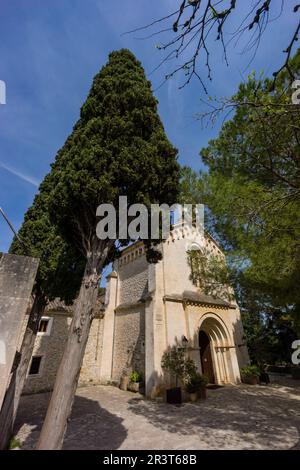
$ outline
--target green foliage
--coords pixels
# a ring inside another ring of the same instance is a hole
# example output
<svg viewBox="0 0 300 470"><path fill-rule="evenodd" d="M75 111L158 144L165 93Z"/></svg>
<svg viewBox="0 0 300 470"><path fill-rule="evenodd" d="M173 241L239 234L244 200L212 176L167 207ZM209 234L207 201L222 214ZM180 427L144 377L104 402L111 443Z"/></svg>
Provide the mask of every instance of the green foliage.
<svg viewBox="0 0 300 470"><path fill-rule="evenodd" d="M190 376L190 377L188 381L185 386L187 392L190 393L195 393L201 389L201 387L205 386L208 384L209 380L207 376L199 374L200 373L195 373Z"/></svg>
<svg viewBox="0 0 300 470"><path fill-rule="evenodd" d="M21 255L29 255L40 259L38 272L36 277L34 291L47 300L51 300L58 296L68 304L73 301L78 291L83 273L85 261L82 255L77 249L64 241L61 236L56 226L51 222L48 207L48 200L51 187L50 183L51 179L49 174L40 186L39 194L36 196L32 205L25 214L24 220L18 234L24 244L20 244L19 240L15 237L10 248L10 253Z"/></svg>
<svg viewBox="0 0 300 470"><path fill-rule="evenodd" d="M12 437L9 444L9 450L20 449L22 446L21 441L14 437Z"/></svg>
<svg viewBox="0 0 300 470"><path fill-rule="evenodd" d="M230 271L226 268L225 260L222 256L213 254L207 249L203 248L202 250L192 250L187 252L187 257L190 268L190 278L195 286L199 287L201 291L208 295L221 298L225 300L230 301L234 299L234 293L230 287L231 283Z"/></svg>
<svg viewBox="0 0 300 470"><path fill-rule="evenodd" d="M209 166L209 174L201 177L201 190L204 198L209 207L214 228L232 258L232 264L245 262L242 267L243 275L251 284L272 297L274 305L280 306L290 305L296 317L299 313L300 293L298 286L300 271L300 169L299 156L300 146L299 107L291 104L291 90L287 76L285 72L278 76L275 90L270 92L271 81L251 75L246 83L242 84L232 100L235 105L236 112L232 119L224 124L217 139L210 142L208 147L201 152L204 162ZM289 65L298 74L300 62L300 51L299 51Z"/></svg>
<svg viewBox="0 0 300 470"><path fill-rule="evenodd" d="M179 378L183 377L184 366L185 354L183 350L184 349L180 349L175 346L173 346L166 351L164 352L161 363L161 367L166 371Z"/></svg>
<svg viewBox="0 0 300 470"><path fill-rule="evenodd" d="M106 290L105 287L99 287L98 292L99 292L99 296L101 296L105 295Z"/></svg>
<svg viewBox="0 0 300 470"><path fill-rule="evenodd" d="M259 377L261 372L260 371L259 367L255 365L252 365L241 368L240 370L242 377L253 377L251 376Z"/></svg>
<svg viewBox="0 0 300 470"><path fill-rule="evenodd" d="M209 379L206 375L202 374L201 377L201 386L205 386L209 383Z"/></svg>
<svg viewBox="0 0 300 470"><path fill-rule="evenodd" d="M232 273L227 267L225 258L221 253L215 254L204 248L200 250L191 250L187 252L187 260L190 267L190 278L194 285L198 287L203 292L208 295L222 298L229 301L233 300L234 294L230 286L233 284ZM202 179L203 175L198 175L190 167L184 167L181 169L180 190L180 200L182 204L197 204L201 203L202 191ZM206 232L208 232L207 219L206 217L205 224Z"/></svg>
<svg viewBox="0 0 300 470"><path fill-rule="evenodd" d="M80 117L65 144L58 154L53 167L55 171L55 181L50 201L52 218L59 226L66 239L79 246L86 256L97 245L96 232L96 208L103 203L111 203L118 211L119 196L126 195L128 199L128 205L135 203L142 203L148 206L152 203L174 203L178 192L179 167L176 159L177 151L168 140L157 111L157 101L152 92L150 82L146 79L143 68L130 51L121 49L110 54L108 62L95 77L87 99L81 109ZM130 241L126 239L121 242L125 244Z"/></svg>
<svg viewBox="0 0 300 470"><path fill-rule="evenodd" d="M291 359L291 344L296 338L296 336L293 324L293 320L289 313L285 314L282 308L275 308L270 301L269 305L263 294L255 292L251 297L251 291L243 289L239 296L241 297L242 315L243 326L249 354L251 361L257 364L265 364L290 363Z"/></svg>
<svg viewBox="0 0 300 470"><path fill-rule="evenodd" d="M199 180L199 175L189 167L181 167L180 176L180 202L183 204L198 204L202 202L199 198L201 189L201 180Z"/></svg>
<svg viewBox="0 0 300 470"><path fill-rule="evenodd" d="M206 227L222 246L226 256L228 283L234 286L236 295L243 314L246 335L251 356L256 361L275 362L279 360L290 360L292 341L300 331L300 292L299 288L300 268L300 125L300 106L292 104L291 97L292 91L287 73L283 72L277 76L275 90L271 86L274 79L265 79L251 74L246 82L241 84L236 95L223 102L223 109L235 111L233 117L224 123L217 138L209 142L208 147L200 152L208 169L208 173L197 175L186 169L183 173L181 186L183 200L206 203ZM222 267L214 266L210 269L200 264L200 272L204 272L209 282L211 272L218 279L225 279ZM300 52L298 51L289 66L298 79L300 69Z"/></svg>
<svg viewBox="0 0 300 470"><path fill-rule="evenodd" d="M132 371L129 378L130 382L134 383L138 383L141 382L142 378L140 373L136 371Z"/></svg>
<svg viewBox="0 0 300 470"><path fill-rule="evenodd" d="M96 207L103 202L116 204L119 195L127 195L129 204L136 202L172 202L177 193L178 165L176 161L177 152L166 138L162 124L157 113L157 101L152 95L150 83L146 79L140 64L128 50L111 53L109 62L95 78L89 96L82 108L80 118L52 167L52 171L44 180L31 208L26 213L19 235L26 246L25 249L15 237L9 252L22 255L29 254L40 259L40 264L34 288L49 300L59 296L68 303L72 302L78 291L84 270L86 256L91 249L96 236ZM110 263L117 251L112 247L105 263ZM152 259L159 256L152 247L150 253Z"/></svg>
<svg viewBox="0 0 300 470"><path fill-rule="evenodd" d="M175 345L164 352L161 363L162 368L176 378L176 382L180 378L183 382L187 382L192 375L196 374L197 370L194 361L191 359L186 357L186 354L183 348L180 348Z"/></svg>
<svg viewBox="0 0 300 470"><path fill-rule="evenodd" d="M195 374L197 369L195 363L191 358L187 357L188 358L185 358L183 370L183 374L182 378L184 382L187 382L190 378L191 376Z"/></svg>

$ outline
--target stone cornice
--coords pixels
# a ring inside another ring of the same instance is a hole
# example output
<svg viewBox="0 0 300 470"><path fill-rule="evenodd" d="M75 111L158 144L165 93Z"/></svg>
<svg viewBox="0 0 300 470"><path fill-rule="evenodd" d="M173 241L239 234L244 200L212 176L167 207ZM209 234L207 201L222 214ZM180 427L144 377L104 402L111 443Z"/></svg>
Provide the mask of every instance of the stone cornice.
<svg viewBox="0 0 300 470"><path fill-rule="evenodd" d="M173 302L182 303L186 305L192 305L205 306L209 305L215 308L226 309L236 309L236 306L232 304L219 298L195 292L189 291L184 291L183 294L170 294L163 297L164 302L168 301Z"/></svg>

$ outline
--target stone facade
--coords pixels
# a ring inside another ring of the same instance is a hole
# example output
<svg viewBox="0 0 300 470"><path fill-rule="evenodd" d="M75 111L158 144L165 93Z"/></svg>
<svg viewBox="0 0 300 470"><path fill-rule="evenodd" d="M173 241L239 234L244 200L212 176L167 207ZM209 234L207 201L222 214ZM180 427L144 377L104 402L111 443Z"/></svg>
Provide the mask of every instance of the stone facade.
<svg viewBox="0 0 300 470"><path fill-rule="evenodd" d="M119 263L116 263L115 267L118 271L119 279L119 304L134 303L141 299L148 291L148 265L141 249L136 248L127 255L122 256Z"/></svg>
<svg viewBox="0 0 300 470"><path fill-rule="evenodd" d="M146 395L152 397L159 393L168 380L161 368L161 359L164 352L174 344L182 344L183 336L187 341L187 353L195 362L200 372L205 372L206 362L200 337L204 335L208 343L205 353L211 362L211 371L214 381L221 384L241 382L239 369L249 362L247 350L243 337L243 330L238 305L234 302L230 303L224 299L206 296L191 281L191 270L186 253L191 249L202 250L224 256L215 242L209 235L203 235L195 229L179 227L173 231L168 239L159 246L163 256L162 260L156 264L147 264L143 242L138 242L123 250L121 257L115 261L112 272L107 279L106 293L103 305L93 322L80 376L80 384L93 383L119 383L122 376L136 370L143 376L145 383ZM34 356L43 355L39 376L28 375L25 392L29 392L52 388L56 372L63 350L73 311L58 312L53 309L45 313L53 318L52 330L49 336L39 335L35 345Z"/></svg>
<svg viewBox="0 0 300 470"><path fill-rule="evenodd" d="M29 369L26 382L24 388L24 394L37 393L44 391L51 391L53 388L58 368L62 357L70 326L72 319L72 308L61 304L58 308L55 301L56 305L50 304L41 320L49 321L48 331L45 333L38 332L33 351L33 358L41 358L38 374L31 374ZM99 372L101 364L102 354L102 342L104 321L103 315L98 313L94 319L92 324L79 379L79 385L85 385L93 383L99 383Z"/></svg>
<svg viewBox="0 0 300 470"><path fill-rule="evenodd" d="M68 333L69 326L71 322L71 318L67 312L51 312L46 311L44 318L48 318L53 319L50 334L38 334L36 339L33 353L33 357L40 357L41 359L39 370L37 374L28 375L24 389L24 393L34 393L51 390L53 387L57 371L64 349Z"/></svg>

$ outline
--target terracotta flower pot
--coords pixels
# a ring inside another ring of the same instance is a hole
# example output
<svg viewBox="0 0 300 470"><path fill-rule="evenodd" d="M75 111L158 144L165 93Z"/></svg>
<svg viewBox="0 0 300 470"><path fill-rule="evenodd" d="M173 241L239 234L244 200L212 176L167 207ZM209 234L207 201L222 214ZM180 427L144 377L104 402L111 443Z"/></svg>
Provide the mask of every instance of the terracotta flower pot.
<svg viewBox="0 0 300 470"><path fill-rule="evenodd" d="M140 384L139 382L129 382L127 389L131 391L136 393L139 392Z"/></svg>
<svg viewBox="0 0 300 470"><path fill-rule="evenodd" d="M190 396L190 401L192 402L196 402L198 398L198 396L197 392L194 392L189 394Z"/></svg>
<svg viewBox="0 0 300 470"><path fill-rule="evenodd" d="M254 375L248 375L243 377L242 376L242 381L247 384L252 385L257 385L258 383L258 377Z"/></svg>
<svg viewBox="0 0 300 470"><path fill-rule="evenodd" d="M120 382L120 389L126 391L127 391L128 386L129 382L129 377L127 376L122 376Z"/></svg>

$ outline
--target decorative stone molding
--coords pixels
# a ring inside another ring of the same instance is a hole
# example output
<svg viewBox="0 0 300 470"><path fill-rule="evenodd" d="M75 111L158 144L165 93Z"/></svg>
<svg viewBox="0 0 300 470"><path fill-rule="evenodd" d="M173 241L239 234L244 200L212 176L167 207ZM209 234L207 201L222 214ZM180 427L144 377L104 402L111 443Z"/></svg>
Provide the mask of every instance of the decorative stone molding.
<svg viewBox="0 0 300 470"><path fill-rule="evenodd" d="M192 305L205 306L209 305L215 308L226 309L236 309L236 306L229 303L219 298L210 296L203 294L194 292L184 291L182 295L175 294L167 295L163 297L164 302L169 301L182 303L186 305Z"/></svg>
<svg viewBox="0 0 300 470"><path fill-rule="evenodd" d="M137 241L132 245L124 249L121 255L121 256L118 260L118 267L122 267L122 266L132 262L136 259L144 255L145 253L145 249L144 245L142 241Z"/></svg>

